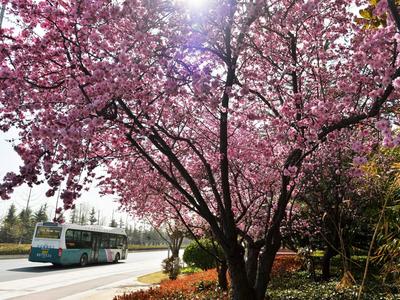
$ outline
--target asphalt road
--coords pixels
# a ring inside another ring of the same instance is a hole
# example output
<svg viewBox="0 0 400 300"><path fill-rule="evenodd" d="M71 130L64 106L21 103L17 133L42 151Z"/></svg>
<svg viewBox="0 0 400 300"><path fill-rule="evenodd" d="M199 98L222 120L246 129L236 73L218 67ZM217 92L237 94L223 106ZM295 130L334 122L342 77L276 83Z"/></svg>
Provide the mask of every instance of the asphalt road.
<svg viewBox="0 0 400 300"><path fill-rule="evenodd" d="M167 257L167 251L145 251L129 253L127 260L121 261L117 264L110 264L92 265L83 268L79 267L55 267L51 264L35 263L29 262L26 258L22 259L14 259L0 260L0 299L26 299L33 300L37 299L44 300L60 299L71 296L115 282L131 278L158 271L161 269L161 261Z"/></svg>

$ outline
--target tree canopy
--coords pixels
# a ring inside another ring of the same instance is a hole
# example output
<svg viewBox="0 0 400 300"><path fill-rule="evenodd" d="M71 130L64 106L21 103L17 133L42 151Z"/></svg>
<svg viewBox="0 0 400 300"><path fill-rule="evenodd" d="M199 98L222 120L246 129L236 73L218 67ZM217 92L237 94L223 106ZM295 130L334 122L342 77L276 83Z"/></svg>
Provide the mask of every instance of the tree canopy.
<svg viewBox="0 0 400 300"><path fill-rule="evenodd" d="M400 83L400 70L397 47L399 39L400 19L396 0L375 1L374 14L386 18L372 29L359 23L351 12L352 0L269 1L208 0L203 7L193 10L184 1L162 0L97 0L35 1L11 1L7 12L15 17L15 27L1 30L0 75L0 128L5 131L12 127L18 128L20 133L15 149L24 162L18 174L8 173L0 186L0 198L7 199L15 187L24 183L39 184L43 175L50 187L47 196L53 195L65 179L66 184L61 194L65 209L71 208L74 201L96 176L96 167L105 168L107 174L101 181L104 193L117 193L127 210L144 212L150 215L173 213L189 222L198 218L207 222L227 257L235 299L264 298L273 259L282 242L280 228L290 198L298 192L298 184L306 170L313 170L316 161L326 150L335 151L344 147L351 147L360 153L354 163L363 163L363 151L378 141L378 131L383 134L385 145L398 145L400 138L392 133L391 124L396 120ZM256 250L255 262L245 266L243 247L237 237L244 239ZM361 6L371 2L355 1Z"/></svg>

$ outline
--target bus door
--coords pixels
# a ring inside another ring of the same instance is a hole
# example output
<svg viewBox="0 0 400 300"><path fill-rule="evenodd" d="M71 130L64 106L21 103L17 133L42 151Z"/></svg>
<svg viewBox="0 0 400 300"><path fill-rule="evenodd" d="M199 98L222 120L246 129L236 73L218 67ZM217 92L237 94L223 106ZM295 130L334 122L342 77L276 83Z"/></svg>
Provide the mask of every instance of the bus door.
<svg viewBox="0 0 400 300"><path fill-rule="evenodd" d="M92 243L91 260L93 262L98 262L99 251L101 236L101 234L99 233L92 232Z"/></svg>

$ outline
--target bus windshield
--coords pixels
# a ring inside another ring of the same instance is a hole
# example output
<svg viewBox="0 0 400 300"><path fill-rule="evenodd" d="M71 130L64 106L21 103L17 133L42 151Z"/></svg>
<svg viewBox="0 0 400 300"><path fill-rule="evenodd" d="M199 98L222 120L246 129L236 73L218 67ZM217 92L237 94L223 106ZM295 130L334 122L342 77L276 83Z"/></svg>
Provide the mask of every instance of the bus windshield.
<svg viewBox="0 0 400 300"><path fill-rule="evenodd" d="M37 238L56 239L60 239L61 233L62 228L58 227L44 226L38 226L37 229L35 237Z"/></svg>

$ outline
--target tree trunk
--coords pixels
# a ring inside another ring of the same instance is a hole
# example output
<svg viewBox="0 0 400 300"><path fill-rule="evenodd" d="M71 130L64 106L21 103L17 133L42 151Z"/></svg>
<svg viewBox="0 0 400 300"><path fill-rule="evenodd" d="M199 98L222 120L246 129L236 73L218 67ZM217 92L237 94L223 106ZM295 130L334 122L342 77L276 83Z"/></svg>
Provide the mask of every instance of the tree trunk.
<svg viewBox="0 0 400 300"><path fill-rule="evenodd" d="M179 258L179 249L171 248L170 247L171 252L171 256L175 258Z"/></svg>
<svg viewBox="0 0 400 300"><path fill-rule="evenodd" d="M243 250L241 246L237 245L234 249L230 249L227 258L228 265L231 282L232 290L232 300L256 300L255 291L249 283L247 276L244 258Z"/></svg>
<svg viewBox="0 0 400 300"><path fill-rule="evenodd" d="M326 251L325 249L324 255L322 261L322 280L327 281L330 279L330 264L331 258L335 256L336 255L336 251L329 245L328 244Z"/></svg>
<svg viewBox="0 0 400 300"><path fill-rule="evenodd" d="M264 250L260 255L259 259L257 276L256 281L255 287L256 297L257 300L261 300L265 299L266 291L267 291L267 287L270 281L270 276L272 271L273 263L275 259L277 253L281 245L281 236L278 228L274 233L270 234L273 236L267 242Z"/></svg>
<svg viewBox="0 0 400 300"><path fill-rule="evenodd" d="M253 244L249 244L247 249L246 270L247 275L249 282L250 285L253 286L255 285L257 273L258 258L259 256L261 247Z"/></svg>
<svg viewBox="0 0 400 300"><path fill-rule="evenodd" d="M218 265L217 272L218 270L218 283L220 288L225 291L228 290L227 272L228 268L227 262L225 260L221 260L223 261L219 264Z"/></svg>

